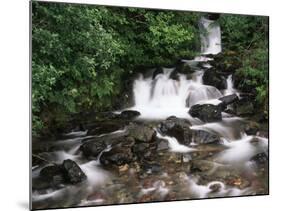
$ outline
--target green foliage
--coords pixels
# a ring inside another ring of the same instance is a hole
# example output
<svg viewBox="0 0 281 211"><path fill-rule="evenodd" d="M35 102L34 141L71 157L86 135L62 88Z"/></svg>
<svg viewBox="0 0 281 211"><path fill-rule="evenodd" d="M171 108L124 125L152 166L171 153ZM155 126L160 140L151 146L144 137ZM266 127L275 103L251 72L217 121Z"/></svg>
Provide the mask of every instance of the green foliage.
<svg viewBox="0 0 281 211"><path fill-rule="evenodd" d="M38 135L48 129L58 127L68 120L72 114L89 111L98 111L111 109L116 101L116 96L120 94L123 87L121 83L124 76L132 74L139 65L162 65L174 63L178 58L192 55L197 46L197 28L197 15L190 13L167 12L130 8L123 8L70 4L39 2L32 2L32 110L33 136Z"/></svg>
<svg viewBox="0 0 281 211"><path fill-rule="evenodd" d="M256 103L257 107L262 109L266 116L268 115L268 87L269 83L268 72L269 69L268 64L268 17L246 16L224 15L220 19L222 31L222 37L224 45L224 50L233 50L239 52L240 57L239 59L243 63L241 68L237 70L235 74L239 79L238 88L244 90L250 91L255 89L256 95Z"/></svg>

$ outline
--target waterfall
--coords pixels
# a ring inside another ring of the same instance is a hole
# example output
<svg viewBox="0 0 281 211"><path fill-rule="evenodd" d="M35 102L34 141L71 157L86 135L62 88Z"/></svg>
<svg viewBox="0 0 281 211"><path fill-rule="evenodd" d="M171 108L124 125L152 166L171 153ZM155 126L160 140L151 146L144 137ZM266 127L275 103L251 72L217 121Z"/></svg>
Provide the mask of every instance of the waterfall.
<svg viewBox="0 0 281 211"><path fill-rule="evenodd" d="M177 73L174 74L175 68L163 68L163 71L154 77L150 76L145 78L142 74L134 81L133 90L135 106L129 109L138 110L141 114L140 118L149 119L164 119L172 115L184 118L190 118L187 111L193 104L212 103L218 104L214 100L222 97L222 93L217 88L203 84L203 80L204 70L197 67L198 63L202 62L206 62L213 59L206 57L205 54L218 54L221 50L221 37L219 24L215 21L202 17L199 21L199 25L201 41L201 56L197 56L192 60L182 60L185 64L190 66L190 68L194 70L194 73L189 74L189 79L187 79L186 75ZM232 80L228 79L229 87L228 91L233 90ZM177 75L177 80L175 80L170 74ZM205 65L207 69L211 67L207 62Z"/></svg>
<svg viewBox="0 0 281 211"><path fill-rule="evenodd" d="M228 95L236 93L239 97L239 94L235 88L234 87L232 75L231 73L227 78L226 81L226 90L224 91L224 95Z"/></svg>
<svg viewBox="0 0 281 211"><path fill-rule="evenodd" d="M204 54L218 54L220 51L221 53L221 33L220 26L216 21L207 19L208 18L202 17L199 22L200 35L201 41L201 53Z"/></svg>
<svg viewBox="0 0 281 211"><path fill-rule="evenodd" d="M202 79L204 72L202 71L197 71L191 74L191 79L187 79L185 74L178 74L178 81L170 78L171 73L176 70L169 68L164 68L163 73L159 74L153 79L152 76L145 78L141 76L134 81L133 89L135 106L132 109L140 111L141 115L140 117L146 119L164 119L172 115L184 118L189 118L188 112L188 108L195 104L200 103L209 102L222 96L221 92L215 87L209 86L203 84Z"/></svg>

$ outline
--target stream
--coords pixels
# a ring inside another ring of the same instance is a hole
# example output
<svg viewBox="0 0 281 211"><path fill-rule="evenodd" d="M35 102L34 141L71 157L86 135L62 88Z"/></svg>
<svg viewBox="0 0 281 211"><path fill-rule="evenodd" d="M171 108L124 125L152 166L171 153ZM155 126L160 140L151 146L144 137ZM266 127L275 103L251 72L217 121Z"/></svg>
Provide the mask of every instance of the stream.
<svg viewBox="0 0 281 211"><path fill-rule="evenodd" d="M251 119L242 117L230 111L235 110L235 102L244 97L234 86L231 74L224 77L226 89L219 89L214 86L204 84L204 74L213 66L208 62L213 60L212 56L222 52L220 26L207 18L201 18L199 22L199 28L210 32L201 34L201 55L191 60L181 60L181 72L178 67L155 69L146 74L136 76L132 89L134 101L134 105L128 108L111 112L111 116L103 118L102 121L92 121L81 130L74 130L60 135L56 141L37 140L33 142L32 151L34 155L32 159L32 209L116 204L161 201L165 201L236 196L243 196L268 194L268 137L259 130L255 130L251 127L252 123Z"/></svg>

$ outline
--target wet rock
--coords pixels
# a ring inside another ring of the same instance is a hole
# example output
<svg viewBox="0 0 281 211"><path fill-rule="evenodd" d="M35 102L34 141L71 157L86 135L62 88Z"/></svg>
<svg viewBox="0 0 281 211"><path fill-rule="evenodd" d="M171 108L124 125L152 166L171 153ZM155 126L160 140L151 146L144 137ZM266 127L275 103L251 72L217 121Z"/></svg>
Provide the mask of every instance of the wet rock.
<svg viewBox="0 0 281 211"><path fill-rule="evenodd" d="M40 172L40 177L47 183L47 187L50 186L56 186L60 184L65 183L65 181L62 169L60 165L51 165L43 168ZM40 186L41 185L45 183L40 182Z"/></svg>
<svg viewBox="0 0 281 211"><path fill-rule="evenodd" d="M238 94L230 94L232 95L228 95L220 98L218 99L223 102L222 103L223 108L226 108L228 104L229 105L233 103L238 101L239 99L237 95Z"/></svg>
<svg viewBox="0 0 281 211"><path fill-rule="evenodd" d="M64 174L65 179L72 184L76 184L81 182L85 180L86 180L87 177L81 169L77 163L69 159L66 160L65 159L61 167Z"/></svg>
<svg viewBox="0 0 281 211"><path fill-rule="evenodd" d="M58 186L62 184L66 184L68 183L75 184L79 183L83 181L87 178L86 176L79 166L73 161L69 159L68 160L64 160L64 162L60 165L51 165L44 168L40 171L40 176L42 180L47 181L50 187L54 187Z"/></svg>
<svg viewBox="0 0 281 211"><path fill-rule="evenodd" d="M144 142L150 142L154 141L153 137L157 134L156 133L152 127L144 125L140 125L134 124L136 125L131 125L129 128L129 136L133 138L137 141Z"/></svg>
<svg viewBox="0 0 281 211"><path fill-rule="evenodd" d="M131 148L125 148L117 146L113 148L109 151L102 153L101 158L100 156L100 161L102 165L108 166L113 164L114 165L120 166L123 165L128 164L134 160L134 158Z"/></svg>
<svg viewBox="0 0 281 211"><path fill-rule="evenodd" d="M203 121L204 122L212 122L221 121L222 119L222 114L221 116L222 109L221 111L221 106L217 105L208 104L204 104L200 105L201 104L197 104L195 105L194 105L190 108L189 113L192 117L196 117Z"/></svg>
<svg viewBox="0 0 281 211"><path fill-rule="evenodd" d="M205 71L203 77L203 83L206 85L208 85L216 87L218 89L226 89L226 81L224 77L212 69L209 69Z"/></svg>
<svg viewBox="0 0 281 211"><path fill-rule="evenodd" d="M141 113L137 111L133 110L125 110L121 112L120 117L120 118L125 119L133 119L140 115L141 115Z"/></svg>
<svg viewBox="0 0 281 211"><path fill-rule="evenodd" d="M124 126L118 122L117 123L111 122L110 123L106 122L97 122L99 123L94 123L96 124L91 126L94 127L88 131L87 135L100 135L110 133L118 130L122 128Z"/></svg>
<svg viewBox="0 0 281 211"><path fill-rule="evenodd" d="M183 74L189 74L193 72L194 72L188 64L180 60L179 60L176 65L175 70L172 72Z"/></svg>
<svg viewBox="0 0 281 211"><path fill-rule="evenodd" d="M93 159L97 158L97 157L107 146L103 140L94 140L92 141L91 141L84 143L80 146L80 149L85 157L89 158L93 158Z"/></svg>
<svg viewBox="0 0 281 211"><path fill-rule="evenodd" d="M169 136L174 137L177 139L179 143L186 145L190 144L192 136L192 134L190 128L190 122L187 120L174 117L169 117L168 119L161 123L159 128L160 132L164 135L168 135Z"/></svg>
<svg viewBox="0 0 281 211"><path fill-rule="evenodd" d="M153 73L152 79L155 79L157 75L165 73L163 72L163 68L161 67L157 67L155 71Z"/></svg>
<svg viewBox="0 0 281 211"><path fill-rule="evenodd" d="M215 134L211 133L207 131L201 130L193 130L193 141L198 144L208 144L212 143L215 144L219 144L221 141L219 136Z"/></svg>
<svg viewBox="0 0 281 211"><path fill-rule="evenodd" d="M223 186L219 183L215 183L215 184L210 185L210 187L209 187L211 191L211 193L216 193L220 191L222 187Z"/></svg>
<svg viewBox="0 0 281 211"><path fill-rule="evenodd" d="M255 163L259 165L263 165L268 163L268 155L266 153L262 152L262 153L257 154L250 159L250 160L255 162Z"/></svg>

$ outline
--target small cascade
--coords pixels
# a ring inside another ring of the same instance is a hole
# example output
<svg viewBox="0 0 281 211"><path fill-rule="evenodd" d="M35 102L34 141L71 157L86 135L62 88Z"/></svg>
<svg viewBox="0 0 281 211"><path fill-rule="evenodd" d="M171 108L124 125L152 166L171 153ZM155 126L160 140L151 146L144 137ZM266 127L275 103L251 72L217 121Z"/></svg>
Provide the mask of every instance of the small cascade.
<svg viewBox="0 0 281 211"><path fill-rule="evenodd" d="M232 80L232 75L229 75L226 80L226 90L224 91L224 95L228 95L233 94L238 92L236 91L238 90L234 89L233 78Z"/></svg>
<svg viewBox="0 0 281 211"><path fill-rule="evenodd" d="M171 79L170 76L174 69L164 69L164 73L158 74L153 80L152 76L145 78L142 76L135 80L133 90L134 96L135 106L129 109L138 110L141 114L140 118L147 119L164 119L172 115L184 118L190 118L187 112L189 107L195 104L199 103L203 103L207 101L216 99L222 96L221 92L217 89L215 87L204 85L202 79L204 72L202 71L196 71L191 75L191 79L187 79L186 75L180 74L178 80Z"/></svg>
<svg viewBox="0 0 281 211"><path fill-rule="evenodd" d="M222 49L221 46L221 33L220 26L216 21L208 19L204 17L202 17L199 22L199 28L201 32L200 34L201 42L201 52L203 55L206 54L216 54L220 53Z"/></svg>

